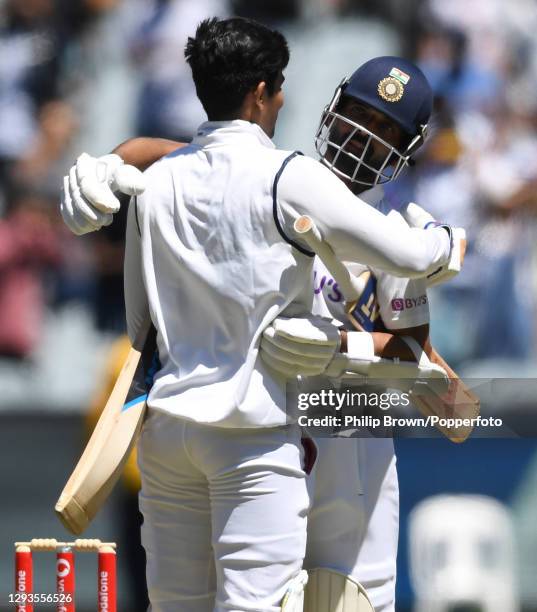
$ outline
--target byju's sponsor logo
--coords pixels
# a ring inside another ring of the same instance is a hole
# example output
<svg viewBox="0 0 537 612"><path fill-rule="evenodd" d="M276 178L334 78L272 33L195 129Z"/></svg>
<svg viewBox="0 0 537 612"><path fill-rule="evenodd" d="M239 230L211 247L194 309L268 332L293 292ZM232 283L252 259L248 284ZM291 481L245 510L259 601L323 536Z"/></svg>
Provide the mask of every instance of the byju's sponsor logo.
<svg viewBox="0 0 537 612"><path fill-rule="evenodd" d="M318 278L317 271L314 271L314 294L317 295L324 291L327 298L328 299L333 302L339 302L343 301L343 296L335 279L331 277L324 275L319 279Z"/></svg>
<svg viewBox="0 0 537 612"><path fill-rule="evenodd" d="M421 306L426 305L428 301L426 293L415 298L396 298L392 299L391 304L392 310L396 312L400 312L404 310L412 309Z"/></svg>

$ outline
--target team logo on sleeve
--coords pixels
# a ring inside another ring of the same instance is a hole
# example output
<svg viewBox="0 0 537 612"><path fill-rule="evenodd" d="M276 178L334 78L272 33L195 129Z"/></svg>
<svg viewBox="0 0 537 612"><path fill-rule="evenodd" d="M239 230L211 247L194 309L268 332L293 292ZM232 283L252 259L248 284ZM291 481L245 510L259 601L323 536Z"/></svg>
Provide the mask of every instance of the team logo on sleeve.
<svg viewBox="0 0 537 612"><path fill-rule="evenodd" d="M376 321L379 317L380 313L376 292L377 286L377 278L368 270L360 274L358 278L364 283L364 288L361 295L356 301L352 303L347 313L351 321L357 326L368 332L374 331Z"/></svg>

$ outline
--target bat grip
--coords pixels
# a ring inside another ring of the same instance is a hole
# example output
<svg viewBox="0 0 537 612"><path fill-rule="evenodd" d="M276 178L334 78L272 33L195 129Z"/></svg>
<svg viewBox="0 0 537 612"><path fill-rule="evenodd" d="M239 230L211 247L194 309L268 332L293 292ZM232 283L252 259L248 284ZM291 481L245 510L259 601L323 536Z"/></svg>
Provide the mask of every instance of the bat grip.
<svg viewBox="0 0 537 612"><path fill-rule="evenodd" d="M294 224L294 231L309 247L321 260L336 281L344 296L347 301L356 300L361 294L363 288L351 274L345 266L336 256L329 243L324 240L320 232L311 218L307 214L297 218Z"/></svg>

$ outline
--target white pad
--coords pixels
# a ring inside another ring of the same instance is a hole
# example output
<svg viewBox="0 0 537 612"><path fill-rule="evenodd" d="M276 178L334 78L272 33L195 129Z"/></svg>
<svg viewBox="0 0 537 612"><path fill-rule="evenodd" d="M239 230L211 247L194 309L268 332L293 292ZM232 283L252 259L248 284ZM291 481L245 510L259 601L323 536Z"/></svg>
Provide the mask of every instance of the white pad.
<svg viewBox="0 0 537 612"><path fill-rule="evenodd" d="M303 569L290 583L281 605L281 612L304 612L304 591L305 587L308 582L308 573Z"/></svg>
<svg viewBox="0 0 537 612"><path fill-rule="evenodd" d="M304 612L375 612L364 588L357 582L350 577L333 570L324 568L319 568L308 571L309 578L304 597Z"/></svg>

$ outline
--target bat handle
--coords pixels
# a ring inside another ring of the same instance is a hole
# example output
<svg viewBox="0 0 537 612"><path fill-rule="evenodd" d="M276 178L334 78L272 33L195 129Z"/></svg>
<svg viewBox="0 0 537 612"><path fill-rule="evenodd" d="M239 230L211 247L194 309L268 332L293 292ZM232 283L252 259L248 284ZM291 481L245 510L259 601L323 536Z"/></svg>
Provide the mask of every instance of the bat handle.
<svg viewBox="0 0 537 612"><path fill-rule="evenodd" d="M336 281L340 288L347 302L351 302L360 296L363 288L359 282L353 277L345 266L336 256L330 244L323 239L313 220L308 215L302 215L295 220L294 225L294 231L309 247L321 260Z"/></svg>
<svg viewBox="0 0 537 612"><path fill-rule="evenodd" d="M302 215L296 219L294 225L294 229L297 234L306 234L310 232L314 232L318 240L322 239L318 230L315 225L313 221L310 217L306 215Z"/></svg>

